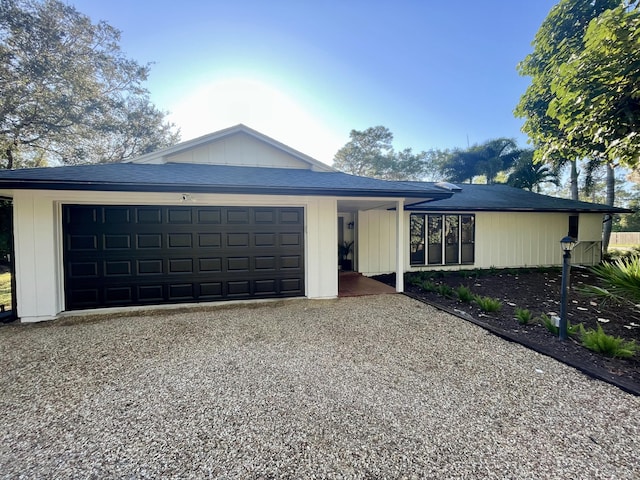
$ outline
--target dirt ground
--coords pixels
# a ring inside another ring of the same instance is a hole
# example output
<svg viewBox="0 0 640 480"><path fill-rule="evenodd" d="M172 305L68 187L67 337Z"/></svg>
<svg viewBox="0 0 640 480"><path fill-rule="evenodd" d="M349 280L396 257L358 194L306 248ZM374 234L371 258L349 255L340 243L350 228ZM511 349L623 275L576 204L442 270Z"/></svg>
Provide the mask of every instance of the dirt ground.
<svg viewBox="0 0 640 480"><path fill-rule="evenodd" d="M581 345L578 339L571 338L563 343L538 321L522 326L516 319L516 308L530 310L535 318L544 313L550 316L560 315L561 268L536 270L499 270L483 272L473 276L466 276L435 272L431 281L437 285L444 284L456 288L462 285L467 287L475 294L499 299L503 305L501 311L493 313L483 313L475 303L464 303L454 298L448 298L406 283L405 288L406 292L433 304L440 305L463 316L469 316L533 347L539 346L561 361L570 361L587 369L594 369L606 372L614 379L619 379L640 393L640 353L629 359L614 359L589 351ZM568 321L573 325L582 323L586 329L596 328L599 323L606 333L640 343L640 307L629 304L621 305L602 301L579 292L581 286L594 285L598 282L588 269L573 267L571 271L567 311ZM382 281L394 285L396 280L392 274L378 277Z"/></svg>

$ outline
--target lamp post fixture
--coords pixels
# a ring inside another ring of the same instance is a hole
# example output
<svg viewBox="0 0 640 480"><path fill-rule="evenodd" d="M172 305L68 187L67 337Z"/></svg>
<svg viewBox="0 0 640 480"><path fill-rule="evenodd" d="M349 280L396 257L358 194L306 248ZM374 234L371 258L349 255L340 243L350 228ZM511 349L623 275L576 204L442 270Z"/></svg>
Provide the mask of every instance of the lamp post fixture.
<svg viewBox="0 0 640 480"><path fill-rule="evenodd" d="M572 237L566 236L560 242L563 253L563 263L561 289L561 304L559 328L559 337L562 341L567 339L567 294L570 271L570 266L571 252L576 243Z"/></svg>

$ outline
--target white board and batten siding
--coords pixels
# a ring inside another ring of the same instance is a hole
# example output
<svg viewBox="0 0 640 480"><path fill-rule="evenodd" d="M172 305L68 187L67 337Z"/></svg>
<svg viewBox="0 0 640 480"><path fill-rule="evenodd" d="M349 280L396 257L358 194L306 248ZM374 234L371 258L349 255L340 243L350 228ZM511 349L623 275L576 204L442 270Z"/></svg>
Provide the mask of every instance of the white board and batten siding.
<svg viewBox="0 0 640 480"><path fill-rule="evenodd" d="M380 210L358 211L356 253L358 271L368 276L396 272L396 211ZM408 214L405 223L405 228L408 233ZM409 238L406 233L407 243ZM407 245L407 257L409 249Z"/></svg>
<svg viewBox="0 0 640 480"><path fill-rule="evenodd" d="M463 269L510 268L561 265L562 261L560 239L567 235L569 213L490 212L455 212L475 214L475 262L470 265L446 265L420 266L410 265L409 237L410 219L410 212L405 212L405 271L436 269L458 270ZM395 272L395 211L360 211L358 215L357 249L358 271L369 276ZM601 236L603 215L596 213L580 214L578 243L571 255L574 264L591 265L597 264L601 259Z"/></svg>
<svg viewBox="0 0 640 480"><path fill-rule="evenodd" d="M568 213L478 212L476 216L475 265L471 268L504 268L561 265L562 255L560 240L568 233ZM573 263L591 265L600 262L600 255L602 228L602 214L580 214L578 244L572 253Z"/></svg>
<svg viewBox="0 0 640 480"><path fill-rule="evenodd" d="M61 205L66 204L148 205L197 205L288 206L305 207L305 276L306 298L335 298L339 292L336 269L337 247L337 199L330 197L304 197L192 194L188 203L182 202L182 194L175 193L101 192L19 190L13 194L16 277L16 292L19 309L18 314L22 322L33 322L52 319L65 310L64 299L64 279Z"/></svg>
<svg viewBox="0 0 640 480"><path fill-rule="evenodd" d="M308 169L309 165L303 163L297 158L281 150L273 148L265 148L264 143L250 136L241 134L235 134L217 141L198 146L172 155L168 155L164 160L168 163L184 163L266 167L273 168L299 168Z"/></svg>

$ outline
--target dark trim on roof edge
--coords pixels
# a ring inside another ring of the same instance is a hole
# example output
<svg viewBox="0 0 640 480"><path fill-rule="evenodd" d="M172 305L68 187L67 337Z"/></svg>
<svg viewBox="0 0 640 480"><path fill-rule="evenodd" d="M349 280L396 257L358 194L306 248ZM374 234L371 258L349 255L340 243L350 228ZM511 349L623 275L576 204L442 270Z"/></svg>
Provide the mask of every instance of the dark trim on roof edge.
<svg viewBox="0 0 640 480"><path fill-rule="evenodd" d="M348 188L344 189L335 188L327 189L320 187L289 187L285 186L269 187L236 186L172 184L128 184L79 182L23 181L16 180L12 181L0 181L0 189L39 190L105 191L139 192L144 193L160 192L181 193L200 193L288 195L335 196L358 197L379 197L412 198L437 200L450 198L453 193L447 192L383 190L359 189Z"/></svg>
<svg viewBox="0 0 640 480"><path fill-rule="evenodd" d="M418 212L434 212L438 213L455 212L509 212L532 213L549 213L553 212L568 213L603 213L601 214L614 213L620 214L629 213L633 213L633 210L619 207L610 207L610 209L567 208L532 208L528 209L522 208L463 208L437 208L437 204L432 207L417 207L405 208L408 210Z"/></svg>

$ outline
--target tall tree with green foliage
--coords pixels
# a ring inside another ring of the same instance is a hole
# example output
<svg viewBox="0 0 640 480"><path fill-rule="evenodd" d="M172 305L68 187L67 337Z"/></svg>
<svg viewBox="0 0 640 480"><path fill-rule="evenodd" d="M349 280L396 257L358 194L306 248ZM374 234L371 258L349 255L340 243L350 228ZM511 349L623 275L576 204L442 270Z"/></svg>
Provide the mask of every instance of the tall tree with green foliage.
<svg viewBox="0 0 640 480"><path fill-rule="evenodd" d="M549 103L548 114L559 122L559 127L565 134L566 140L581 139L578 153L583 157L600 157L604 162L619 163L630 168L637 166L640 160L640 12L636 3L634 8L621 1L616 8L604 11L589 23L583 38L583 48L573 57L564 63L550 85L554 96ZM564 139L554 139L555 148L562 148Z"/></svg>
<svg viewBox="0 0 640 480"><path fill-rule="evenodd" d="M614 8L621 4L621 0L561 0L551 11L534 37L533 50L517 67L521 75L531 77L531 85L527 88L515 110L515 116L525 119L523 131L528 134L536 149L536 160L541 159L547 162L552 162L558 167L570 164L571 191L573 200L578 200L578 171L576 167L577 160L584 157L583 152L584 139L577 134L569 137L566 131L561 128L560 121L549 113L549 107L554 97L551 85L560 74L560 69L584 49L584 35L591 21L608 9Z"/></svg>
<svg viewBox="0 0 640 480"><path fill-rule="evenodd" d="M143 84L149 73L149 65L141 65L125 56L119 46L120 32L105 22L92 23L90 18L60 0L0 0L0 161L9 169L22 166L38 166L48 163L88 163L124 160L177 142L180 136L166 120L165 115L153 105Z"/></svg>
<svg viewBox="0 0 640 480"><path fill-rule="evenodd" d="M389 129L383 126L375 126L362 131L352 130L350 134L350 141L335 154L333 166L337 169L355 175L394 180L421 180L429 170L428 158L429 154L425 152L413 153L412 149L408 148L398 152L394 151L392 144L393 140L393 135Z"/></svg>
<svg viewBox="0 0 640 480"><path fill-rule="evenodd" d="M532 84L522 97L515 114L526 119L523 129L531 136L542 158L559 155L572 161L588 157L591 170L603 167L607 171L606 203L613 206L615 199L615 167L620 164L633 168L637 165L640 152L640 140L638 133L640 118L640 17L637 1L613 0L562 0L552 10L536 35L534 42L534 52L521 63L519 72L532 77ZM602 246L606 251L612 223L606 222Z"/></svg>

